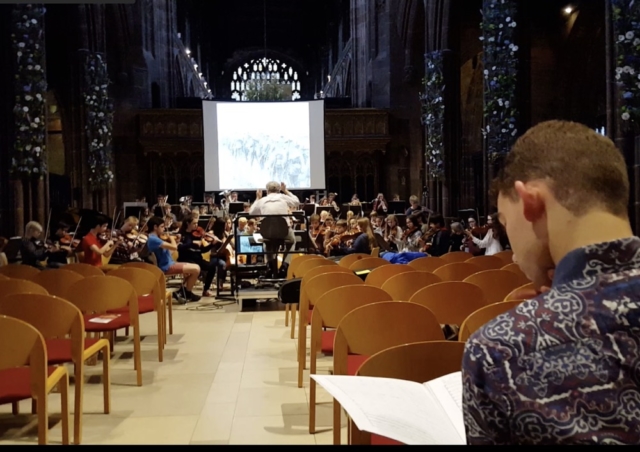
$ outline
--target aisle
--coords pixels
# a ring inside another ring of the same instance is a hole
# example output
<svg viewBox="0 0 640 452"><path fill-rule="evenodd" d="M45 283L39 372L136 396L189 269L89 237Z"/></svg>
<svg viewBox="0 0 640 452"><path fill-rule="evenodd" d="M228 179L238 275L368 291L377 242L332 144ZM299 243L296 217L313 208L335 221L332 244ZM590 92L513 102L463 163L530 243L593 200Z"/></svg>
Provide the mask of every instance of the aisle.
<svg viewBox="0 0 640 452"><path fill-rule="evenodd" d="M157 362L156 336L147 335L143 341L143 387L136 387L131 355L132 346L125 342L118 341L112 367L112 414L101 414L102 396L99 373L102 366L88 367L89 380L85 386L83 444L332 444L332 431L308 435L308 370L305 374L305 389L297 388L296 341L289 338L289 329L284 327L284 313L280 311L268 312L238 313L236 306L227 306L221 311L187 311L181 306L174 311L175 334L169 337L163 364ZM1 405L0 410L0 444L36 444L35 415L32 422L34 427L27 438L18 429L26 424L12 416L10 405ZM318 408L318 426L331 426L331 403ZM50 430L50 442L60 444L61 434L58 419L54 414L51 419L58 424ZM142 315L141 332L154 331L154 315ZM54 395L49 398L50 413L59 413L59 397ZM21 413L30 413L31 401L21 402ZM320 389L319 402L331 401ZM326 358L320 361L325 368L330 362Z"/></svg>

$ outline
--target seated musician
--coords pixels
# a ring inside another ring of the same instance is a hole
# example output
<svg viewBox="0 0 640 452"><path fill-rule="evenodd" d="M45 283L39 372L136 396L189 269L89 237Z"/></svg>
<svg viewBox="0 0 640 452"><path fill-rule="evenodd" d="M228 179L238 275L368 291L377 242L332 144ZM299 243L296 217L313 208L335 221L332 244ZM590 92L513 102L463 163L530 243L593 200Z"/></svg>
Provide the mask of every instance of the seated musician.
<svg viewBox="0 0 640 452"><path fill-rule="evenodd" d="M378 234L382 236L384 236L383 216L374 211L370 215L370 223L374 234Z"/></svg>
<svg viewBox="0 0 640 452"><path fill-rule="evenodd" d="M486 250L484 255L493 255L503 251L503 247L501 243L501 239L505 234L502 227L498 221L492 221L492 217L496 219L496 215L487 216L487 224L488 230L484 238L481 240L473 236L472 232L468 231L466 233L467 237L478 247Z"/></svg>
<svg viewBox="0 0 640 452"><path fill-rule="evenodd" d="M335 227L331 235L328 234L325 238L324 246L325 250L325 254L328 256L332 255L336 255L337 249L338 248L344 245L341 241L341 236L347 232L348 225L345 220L340 220L336 222Z"/></svg>
<svg viewBox="0 0 640 452"><path fill-rule="evenodd" d="M250 213L249 212L251 208L251 203L247 202L244 202L243 205L243 212L248 213Z"/></svg>
<svg viewBox="0 0 640 452"><path fill-rule="evenodd" d="M470 253L474 256L479 256L484 254L484 251L475 244L472 239L473 237L481 239L485 236L487 231L484 227L479 226L475 218L471 217L468 220L468 226L467 230L471 232L472 238L468 237L465 231L465 241L464 239L465 251Z"/></svg>
<svg viewBox="0 0 640 452"><path fill-rule="evenodd" d="M143 262L139 255L146 245L146 238L139 237L138 228L139 220L136 216L131 216L126 219L121 227L115 232L119 240L117 243L110 262L114 264L123 264L129 262Z"/></svg>
<svg viewBox="0 0 640 452"><path fill-rule="evenodd" d="M357 194L354 194L352 197L350 202L349 205L354 206L361 206L361 202Z"/></svg>
<svg viewBox="0 0 640 452"><path fill-rule="evenodd" d="M332 206L336 212L340 212L340 208L338 205L335 200L337 195L335 194L337 193L329 193L327 197L323 198L320 202L319 205L323 207L328 206Z"/></svg>
<svg viewBox="0 0 640 452"><path fill-rule="evenodd" d="M149 251L155 255L158 267L167 275L183 274L185 278L184 284L178 292L174 292L174 297L178 302L189 301L196 302L202 298L193 293L192 290L196 283L200 273L200 269L199 265L191 263L175 263L171 255L171 251L177 251L178 247L173 236L165 234L165 225L163 219L156 217L152 217L147 224L149 232L147 244ZM164 240L160 237L167 238Z"/></svg>
<svg viewBox="0 0 640 452"><path fill-rule="evenodd" d="M102 215L98 215L87 220L89 225L90 229L83 239L80 246L81 250L84 254L83 263L98 267L103 266L102 256L110 257L115 250L115 245L114 241L105 236L109 222L108 218Z"/></svg>
<svg viewBox="0 0 640 452"><path fill-rule="evenodd" d="M405 214L407 217L422 211L422 207L419 202L419 198L417 196L413 195L409 198L410 206L406 211Z"/></svg>
<svg viewBox="0 0 640 452"><path fill-rule="evenodd" d="M208 297L214 296L214 293L209 290L217 271L224 271L225 267L225 261L216 256L214 248L219 247L223 242L212 234L209 240L207 237L196 237L194 234L198 227L198 221L189 215L183 222L180 231L181 241L178 245L178 262L198 264L201 270L206 272L204 279L203 296ZM208 262L203 258L203 254L212 251Z"/></svg>
<svg viewBox="0 0 640 452"><path fill-rule="evenodd" d="M402 241L404 244L404 250L411 252L419 252L421 248L422 231L418 226L418 219L419 215L414 215L407 218L406 221L406 228L404 232L402 237Z"/></svg>
<svg viewBox="0 0 640 452"><path fill-rule="evenodd" d="M463 227L461 223L457 222L451 224L451 231L449 247L449 252L464 251L464 245L465 235Z"/></svg>
<svg viewBox="0 0 640 452"><path fill-rule="evenodd" d="M246 225L239 238L240 242L240 251L250 253L262 253L264 249L262 244L252 245L249 238L257 232L257 225L256 220L252 219L245 221ZM248 256L243 254L238 256L239 261L242 263L256 264L261 256L254 255ZM250 256L250 260L246 258Z"/></svg>
<svg viewBox="0 0 640 452"><path fill-rule="evenodd" d="M362 232L351 243L347 243L347 245L330 250L333 255L346 255L358 253L370 254L373 248L377 247L377 242L371 227L370 221L366 218L361 218L357 220L358 229Z"/></svg>
<svg viewBox="0 0 640 452"><path fill-rule="evenodd" d="M58 252L50 252L47 262L50 264L56 263L60 266L68 264L67 258L72 255L71 241L71 237L68 233L70 226L63 222L59 222L55 232L51 237L53 244L59 248Z"/></svg>
<svg viewBox="0 0 640 452"><path fill-rule="evenodd" d="M321 253L318 243L319 236L322 241L324 230L320 220L320 215L314 214L309 217L309 232L310 240L309 251L313 253Z"/></svg>
<svg viewBox="0 0 640 452"><path fill-rule="evenodd" d="M25 226L25 233L21 243L20 250L22 264L31 266L42 270L46 268L56 268L61 265L53 263L47 265L46 267L41 263L48 258L52 252L54 253L60 250L54 247L48 249L42 240L40 240L43 230L42 226L38 222L32 221Z"/></svg>
<svg viewBox="0 0 640 452"><path fill-rule="evenodd" d="M373 205L373 211L378 213L378 215L386 215L388 210L388 204L386 199L385 198L383 193L379 193L376 199L374 200Z"/></svg>
<svg viewBox="0 0 640 452"><path fill-rule="evenodd" d="M432 233L432 237L431 242L423 243L423 249L421 250L433 256L439 257L449 252L450 244L450 234L444 225L444 218L438 214L430 217L429 228Z"/></svg>
<svg viewBox="0 0 640 452"><path fill-rule="evenodd" d="M244 235L245 233L245 229L247 225L248 221L246 217L242 217L238 219L238 223L237 230L239 235Z"/></svg>
<svg viewBox="0 0 640 452"><path fill-rule="evenodd" d="M398 250L399 246L398 245L402 240L402 228L398 225L397 218L393 213L386 218L386 226L384 230L383 238L389 245L392 251Z"/></svg>

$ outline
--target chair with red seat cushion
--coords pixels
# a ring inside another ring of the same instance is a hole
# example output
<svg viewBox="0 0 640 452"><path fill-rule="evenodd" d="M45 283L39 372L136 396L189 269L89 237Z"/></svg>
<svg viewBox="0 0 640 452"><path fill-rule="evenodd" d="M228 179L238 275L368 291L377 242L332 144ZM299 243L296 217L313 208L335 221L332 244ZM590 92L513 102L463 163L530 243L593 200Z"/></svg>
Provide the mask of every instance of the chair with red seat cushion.
<svg viewBox="0 0 640 452"><path fill-rule="evenodd" d="M3 298L0 302L0 314L7 315L27 322L38 330L45 340L49 365L57 365L67 363L74 363L75 396L74 439L74 444L80 444L82 436L82 413L84 385L84 371L85 361L102 351L103 357L103 375L104 409L105 414L110 413L110 378L109 371L110 349L109 341L102 339L85 338L84 320L81 311L71 303L61 298L49 295L27 294L16 294Z"/></svg>
<svg viewBox="0 0 640 452"><path fill-rule="evenodd" d="M334 375L353 375L357 374L359 367L365 363L367 358L385 349L404 344L410 343L445 339L439 323L434 314L426 307L412 303L386 301L366 305L352 310L342 318L336 332L333 361ZM341 408L338 402L334 400L334 444L340 444ZM360 355L359 362L353 355Z"/></svg>
<svg viewBox="0 0 640 452"><path fill-rule="evenodd" d="M134 359L134 368L136 372L136 382L138 386L142 386L141 351L138 306L138 297L131 283L121 278L107 275L84 278L73 285L69 291L68 300L80 309L85 319L85 332L112 332L119 328L131 327L133 331ZM129 306L129 312L120 314L117 318L111 320L107 323L97 323L97 318L109 319L111 315L106 315L110 311L120 309Z"/></svg>
<svg viewBox="0 0 640 452"><path fill-rule="evenodd" d="M48 367L47 362L47 353L43 337L36 328L21 320L11 317L0 315L0 403L14 403L21 400L32 398L37 401L36 405L38 420L38 444L43 445L48 443L48 394L58 386L61 396L62 432L62 444L69 445L68 374L64 367Z"/></svg>
<svg viewBox="0 0 640 452"><path fill-rule="evenodd" d="M347 285L330 290L321 295L315 303L314 313L312 318L311 333L310 375L316 374L317 354L322 348L322 334L323 328L337 328L344 316L354 309L376 302L392 300L391 296L380 288L363 284L361 279L361 284ZM316 381L310 378L310 392L309 396L310 404L309 430L311 434L315 434L316 402ZM335 342L332 349L335 354Z"/></svg>

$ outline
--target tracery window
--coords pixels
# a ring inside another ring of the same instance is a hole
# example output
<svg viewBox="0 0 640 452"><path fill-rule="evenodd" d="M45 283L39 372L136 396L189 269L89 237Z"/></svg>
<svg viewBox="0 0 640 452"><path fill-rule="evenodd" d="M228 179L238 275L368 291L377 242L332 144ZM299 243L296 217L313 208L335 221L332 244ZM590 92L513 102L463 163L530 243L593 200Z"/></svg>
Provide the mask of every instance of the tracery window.
<svg viewBox="0 0 640 452"><path fill-rule="evenodd" d="M275 59L267 58L259 58L243 64L235 70L232 76L231 86L232 98L237 101L245 101L250 100L247 95L249 91L264 91L277 87L281 92L285 93L284 97L294 100L300 99L300 93L301 87L298 73L292 67L285 63Z"/></svg>

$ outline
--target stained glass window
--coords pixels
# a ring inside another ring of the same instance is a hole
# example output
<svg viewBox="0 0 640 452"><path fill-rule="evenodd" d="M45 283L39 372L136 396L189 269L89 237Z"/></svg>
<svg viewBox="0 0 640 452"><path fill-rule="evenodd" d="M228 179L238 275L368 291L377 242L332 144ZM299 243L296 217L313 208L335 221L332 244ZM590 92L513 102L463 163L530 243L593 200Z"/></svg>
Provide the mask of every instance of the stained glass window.
<svg viewBox="0 0 640 452"><path fill-rule="evenodd" d="M298 73L290 66L278 60L269 58L262 58L252 60L239 66L233 73L231 83L232 98L237 101L247 101L247 91L261 91L265 90L269 87L277 87L288 97L292 100L299 100L301 87Z"/></svg>

